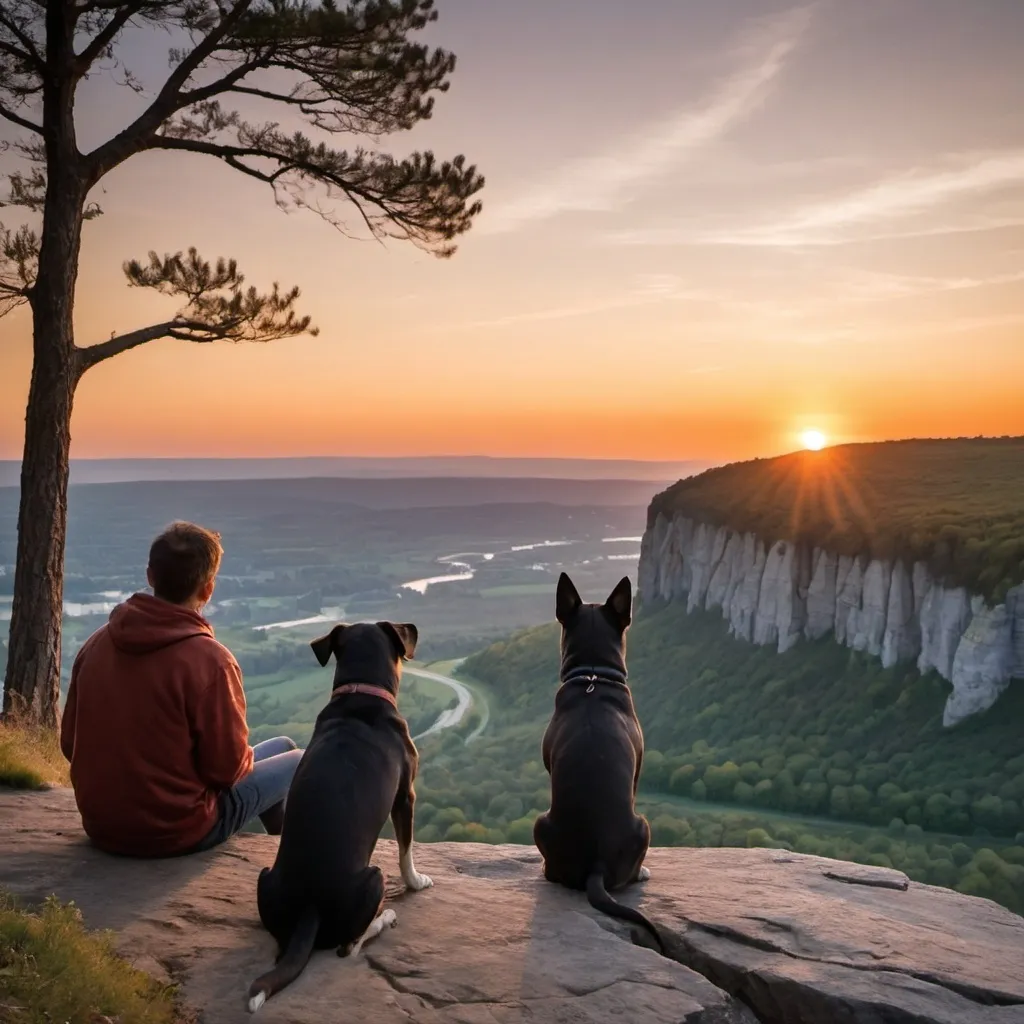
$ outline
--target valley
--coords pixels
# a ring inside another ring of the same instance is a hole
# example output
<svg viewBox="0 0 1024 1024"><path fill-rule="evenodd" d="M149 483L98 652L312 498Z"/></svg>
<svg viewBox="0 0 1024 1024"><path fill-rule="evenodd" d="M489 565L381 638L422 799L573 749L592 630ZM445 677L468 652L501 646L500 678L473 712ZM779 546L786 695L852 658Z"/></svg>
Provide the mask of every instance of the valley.
<svg viewBox="0 0 1024 1024"><path fill-rule="evenodd" d="M557 573L568 571L587 600L602 600L623 574L645 585L640 543L649 552L652 522L689 487L702 496L709 485L697 477L668 488L651 481L452 480L249 480L83 485L72 488L64 653L65 674L80 644L122 597L140 585L148 540L168 519L191 518L221 530L226 554L209 618L243 668L253 740L286 734L303 744L331 689L332 672L318 667L307 645L338 619L415 621L422 641L405 674L399 703L421 750L417 811L418 840L532 843L532 820L548 805L548 779L540 759L540 739L552 707L558 667L553 605ZM950 728L943 721L952 685L936 668L805 633L792 645L749 643L720 612L649 587L638 597L628 642L630 682L647 741L638 805L651 821L655 845L672 846L767 846L898 868L914 879L990 898L1020 912L1024 909L1024 685L1002 687L992 705ZM999 578L987 592L993 601L1022 582L1013 517L1024 501L1011 476L978 459L969 492L942 484L933 460L928 484L948 519L920 520L925 506L883 474L876 482L855 451L853 479L862 493L888 495L891 507L876 503L868 553L895 559L898 537L945 582L996 580L983 562L992 556ZM768 538L787 538L785 506L798 492L809 503L804 536L849 552L849 537L827 522L829 505L811 489L765 491L765 480L792 476L768 462L752 464L753 483L727 466L729 491L711 495L733 511L724 519L705 496L684 511L736 529L756 526ZM0 488L0 565L13 561L14 492ZM976 497L987 471L1000 504L987 519ZM949 451L951 473L971 462L959 441ZM1002 522L1010 532L999 544L978 547L973 534L999 538ZM753 512L734 498L746 486L753 496ZM1006 444L995 452L1001 465L1018 450ZM940 556L965 575L942 576ZM885 454L892 474L901 467L899 452ZM882 518L891 512L900 524L888 533Z"/></svg>

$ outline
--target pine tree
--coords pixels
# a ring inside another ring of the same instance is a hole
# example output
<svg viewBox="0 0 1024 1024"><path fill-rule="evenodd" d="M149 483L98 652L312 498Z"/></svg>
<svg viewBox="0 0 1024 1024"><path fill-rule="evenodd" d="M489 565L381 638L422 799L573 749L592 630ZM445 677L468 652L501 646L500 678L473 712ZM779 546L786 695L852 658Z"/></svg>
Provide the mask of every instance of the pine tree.
<svg viewBox="0 0 1024 1024"><path fill-rule="evenodd" d="M109 358L161 337L201 343L223 340L265 342L316 330L296 309L299 289L260 291L246 286L234 260L205 261L195 250L124 263L128 283L178 297L183 305L172 319L83 347L75 343L72 320L83 224L103 212L91 198L104 178L139 152L172 151L211 157L268 186L279 206L310 209L346 232L346 212L375 237L406 240L439 257L449 257L479 211L483 178L460 156L442 163L427 151L401 160L358 146L334 148L324 140L334 136L381 138L430 118L435 95L448 89L455 56L411 39L437 17L433 0L320 0L30 0L0 0L0 148L20 159L0 206L27 211L28 224L0 226L0 316L27 302L32 316L33 358L21 479L17 558L3 710L53 726L57 720L70 429L74 395L81 376ZM83 154L76 141L75 92L86 77L101 70L150 101L136 118L92 151ZM169 51L169 74L151 99L124 59L124 33L142 28L160 32L179 45ZM243 99L247 108L263 107L267 120L248 120L233 105ZM278 122L299 116L309 134L285 132Z"/></svg>

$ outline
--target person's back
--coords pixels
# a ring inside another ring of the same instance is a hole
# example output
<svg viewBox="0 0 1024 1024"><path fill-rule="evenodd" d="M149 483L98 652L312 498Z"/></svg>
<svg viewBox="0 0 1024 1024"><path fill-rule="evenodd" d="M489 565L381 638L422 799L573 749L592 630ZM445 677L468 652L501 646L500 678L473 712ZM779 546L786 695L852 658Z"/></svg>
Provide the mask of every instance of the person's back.
<svg viewBox="0 0 1024 1024"><path fill-rule="evenodd" d="M88 639L75 659L61 726L61 749L70 763L71 779L84 828L95 845L109 852L138 856L169 856L212 847L259 816L268 831L279 834L287 789L302 752L283 736L249 747L241 672L232 654L214 639L212 627L199 612L211 598L222 552L218 535L189 523L175 523L152 543L147 576L155 594L138 593L112 611L109 622Z"/></svg>
<svg viewBox="0 0 1024 1024"><path fill-rule="evenodd" d="M209 831L217 817L217 794L240 780L252 768L240 671L232 655L214 639L210 625L196 612L142 592L117 607L105 625L85 643L76 660L62 731L62 747L71 764L71 777L84 828L96 845L113 852L141 855L173 854L194 847ZM193 750L195 736L206 740Z"/></svg>

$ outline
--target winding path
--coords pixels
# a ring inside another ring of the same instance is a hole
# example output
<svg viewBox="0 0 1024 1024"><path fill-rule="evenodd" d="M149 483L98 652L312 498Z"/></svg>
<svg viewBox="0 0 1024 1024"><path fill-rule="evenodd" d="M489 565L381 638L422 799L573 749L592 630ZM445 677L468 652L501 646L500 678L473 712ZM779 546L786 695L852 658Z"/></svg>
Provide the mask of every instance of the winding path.
<svg viewBox="0 0 1024 1024"><path fill-rule="evenodd" d="M489 719L489 710L482 698L474 694L465 684L448 676L422 669L405 666L404 673L437 682L449 687L454 691L458 699L456 707L443 710L433 724L425 730L412 738L416 741L437 733L445 729L454 727L461 723L476 696L481 708L481 721L465 742L470 743L481 734ZM461 664L461 660L453 664L453 669Z"/></svg>

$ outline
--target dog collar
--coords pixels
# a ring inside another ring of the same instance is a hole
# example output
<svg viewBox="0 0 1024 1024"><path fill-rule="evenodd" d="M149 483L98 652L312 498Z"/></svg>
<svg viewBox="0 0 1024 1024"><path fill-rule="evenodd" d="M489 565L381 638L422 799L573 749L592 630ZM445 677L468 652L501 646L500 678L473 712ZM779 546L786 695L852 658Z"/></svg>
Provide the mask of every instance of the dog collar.
<svg viewBox="0 0 1024 1024"><path fill-rule="evenodd" d="M340 695L351 693L360 693L380 697L388 702L397 709L397 699L394 694L382 687L360 683L349 683L335 688L331 694L331 700Z"/></svg>
<svg viewBox="0 0 1024 1024"><path fill-rule="evenodd" d="M589 684L585 692L592 693L597 683L606 683L625 688L627 677L625 673L614 669L601 669L594 667L581 667L571 670L561 681L562 685L567 685L585 682Z"/></svg>

